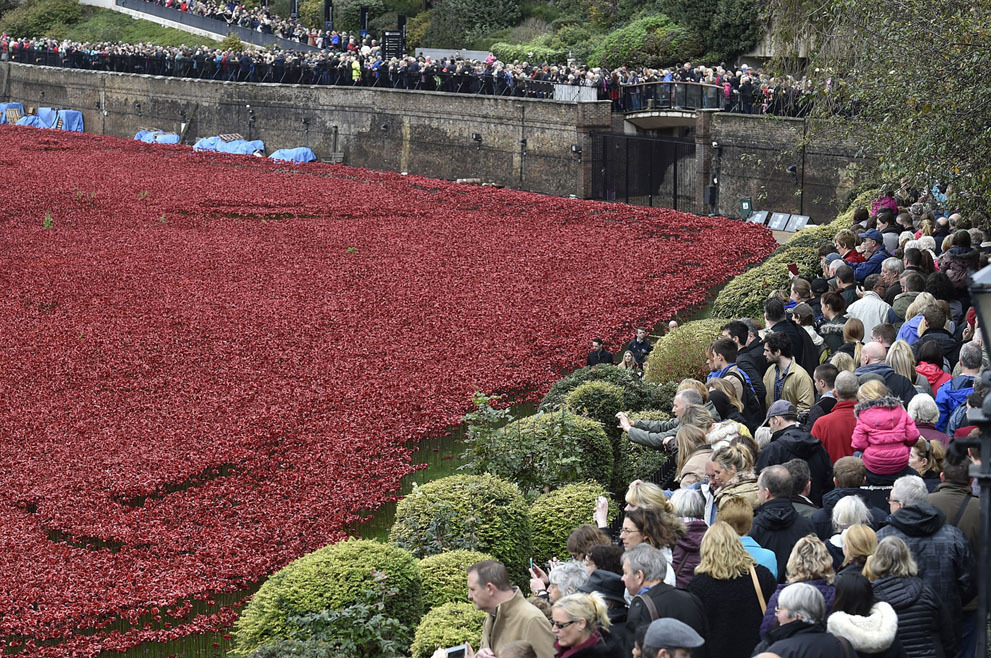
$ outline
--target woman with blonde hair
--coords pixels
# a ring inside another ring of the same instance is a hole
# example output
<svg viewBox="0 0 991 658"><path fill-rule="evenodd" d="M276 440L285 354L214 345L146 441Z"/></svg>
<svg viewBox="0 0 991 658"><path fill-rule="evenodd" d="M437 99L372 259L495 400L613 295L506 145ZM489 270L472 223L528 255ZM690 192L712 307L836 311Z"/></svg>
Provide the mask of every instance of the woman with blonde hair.
<svg viewBox="0 0 991 658"><path fill-rule="evenodd" d="M757 493L757 479L754 473L754 461L751 450L743 445L732 443L715 451L711 458L713 475L709 482L710 486L715 492L715 505L717 510L722 501L735 497L745 498L755 510L759 505Z"/></svg>
<svg viewBox="0 0 991 658"><path fill-rule="evenodd" d="M773 628L776 619L774 613L781 590L788 585L803 582L815 587L824 596L827 615L831 608L835 594L833 583L835 576L832 557L824 542L812 533L798 540L792 550L787 562L785 583L779 585L768 602L768 607L760 627L761 635Z"/></svg>
<svg viewBox="0 0 991 658"><path fill-rule="evenodd" d="M843 324L843 343L837 351L847 353L852 357L855 364L860 364L861 351L863 347L863 341L865 334L865 329L862 321L857 318L850 318Z"/></svg>
<svg viewBox="0 0 991 658"><path fill-rule="evenodd" d="M594 592L572 594L561 598L551 608L551 625L555 640L556 658L604 658L623 655L619 644L612 636L607 606L601 594Z"/></svg>
<svg viewBox="0 0 991 658"><path fill-rule="evenodd" d="M636 361L632 351L626 350L623 355L622 359L617 366L618 368L630 371L642 377L642 368Z"/></svg>
<svg viewBox="0 0 991 658"><path fill-rule="evenodd" d="M757 564L744 547L734 529L728 523L717 521L705 533L700 544L700 562L687 589L701 600L709 625L709 633L706 638L707 655L723 658L749 658L760 638L758 630L768 599L776 589L777 581L765 567Z"/></svg>
<svg viewBox="0 0 991 658"><path fill-rule="evenodd" d="M912 347L904 340L896 340L891 346L888 351L886 362L896 373L901 375L913 383L917 392L922 393L933 394L932 388L927 378L916 371L916 364Z"/></svg>
<svg viewBox="0 0 991 658"><path fill-rule="evenodd" d="M706 432L700 428L684 424L679 430L676 436L677 454L677 480L682 488L689 487L704 480L706 475L705 471L706 465L712 455L712 448L706 440Z"/></svg>
<svg viewBox="0 0 991 658"><path fill-rule="evenodd" d="M836 233L833 239L834 244L842 259L848 263L855 264L865 262L863 255L856 251L857 237L855 233L849 229L843 229Z"/></svg>
<svg viewBox="0 0 991 658"><path fill-rule="evenodd" d="M875 531L866 524L857 524L849 527L842 531L842 548L844 557L843 566L837 574L838 577L851 572L862 573L867 559L875 551L878 541Z"/></svg>
<svg viewBox="0 0 991 658"><path fill-rule="evenodd" d="M872 379L862 384L858 390L857 397L858 403L861 403L887 397L891 395L890 391L886 386L883 381Z"/></svg>
<svg viewBox="0 0 991 658"><path fill-rule="evenodd" d="M925 292L920 292L906 310L904 317L905 321L899 329L896 339L906 341L910 346L919 340L919 335L918 331L919 325L923 319L923 314L926 307L936 304L936 299L931 293Z"/></svg>
<svg viewBox="0 0 991 658"><path fill-rule="evenodd" d="M942 443L920 436L910 451L908 465L922 477L930 493L934 492L941 482L940 478L943 468L946 450Z"/></svg>
<svg viewBox="0 0 991 658"><path fill-rule="evenodd" d="M906 543L900 537L888 536L879 542L875 551L867 560L864 569L864 574L871 582L877 600L889 603L896 612L898 619L897 636L909 656L944 656L956 643L954 630L955 624L947 606L933 589L918 577L917 565Z"/></svg>
<svg viewBox="0 0 991 658"><path fill-rule="evenodd" d="M830 359L829 363L836 366L839 371L855 372L856 368L852 356L845 352L836 352Z"/></svg>
<svg viewBox="0 0 991 658"><path fill-rule="evenodd" d="M674 508L660 486L654 483L635 480L629 486L625 496L625 500L627 504L626 511L637 509L652 508L659 512L672 513Z"/></svg>

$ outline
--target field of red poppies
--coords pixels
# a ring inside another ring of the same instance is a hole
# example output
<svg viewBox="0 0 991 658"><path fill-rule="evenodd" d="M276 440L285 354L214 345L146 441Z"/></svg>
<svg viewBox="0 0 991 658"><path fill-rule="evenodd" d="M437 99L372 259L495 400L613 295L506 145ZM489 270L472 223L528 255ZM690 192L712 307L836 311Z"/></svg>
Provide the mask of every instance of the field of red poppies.
<svg viewBox="0 0 991 658"><path fill-rule="evenodd" d="M288 167L247 157L218 156L101 137L0 126L0 610L2 647L28 646L24 655L85 655L227 627L237 612L230 608L196 616L192 602L243 589L289 561L344 536L344 528L389 498L409 469L409 442L451 426L469 407L475 390L538 395L563 371L581 362L593 335L603 334L612 349L639 324L657 322L704 300L705 291L767 255L775 244L767 231L737 222L489 189L337 166Z"/></svg>

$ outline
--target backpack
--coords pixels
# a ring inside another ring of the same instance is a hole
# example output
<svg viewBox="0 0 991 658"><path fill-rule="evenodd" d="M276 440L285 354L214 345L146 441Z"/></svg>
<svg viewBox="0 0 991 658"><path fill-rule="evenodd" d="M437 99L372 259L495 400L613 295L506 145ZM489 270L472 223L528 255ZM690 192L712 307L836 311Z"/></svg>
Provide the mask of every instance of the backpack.
<svg viewBox="0 0 991 658"><path fill-rule="evenodd" d="M747 427L752 432L764 422L765 412L763 403L758 399L747 374L735 366L724 374L728 376L732 376L739 380L742 386L743 394L741 415L744 417Z"/></svg>
<svg viewBox="0 0 991 658"><path fill-rule="evenodd" d="M950 420L960 408L964 408L964 418L967 398L974 390L973 386L974 378L969 376L959 376L952 379L941 387L940 391L946 388L947 394L943 401L937 400L940 416L937 426L938 431L946 432ZM937 399L940 393L937 392Z"/></svg>

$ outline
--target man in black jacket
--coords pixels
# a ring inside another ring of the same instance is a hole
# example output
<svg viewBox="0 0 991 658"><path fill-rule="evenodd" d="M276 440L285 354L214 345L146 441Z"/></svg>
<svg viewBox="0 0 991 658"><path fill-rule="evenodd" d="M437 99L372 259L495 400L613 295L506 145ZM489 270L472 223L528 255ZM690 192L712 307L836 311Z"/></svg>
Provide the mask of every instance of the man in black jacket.
<svg viewBox="0 0 991 658"><path fill-rule="evenodd" d="M663 582L668 570L667 562L661 550L642 542L623 553L623 581L632 598L627 617L627 627L631 636L635 636L636 630L641 626L649 625L656 618L674 618L690 626L703 638L707 638L708 630L703 605L699 598L693 594L673 587ZM692 651L693 658L700 658L706 656L704 645Z"/></svg>
<svg viewBox="0 0 991 658"><path fill-rule="evenodd" d="M822 508L815 513L812 518L816 533L823 541L827 541L835 532L832 523L832 511L838 501L846 496L855 495L859 496L867 506L872 518L871 527L876 531L887 523L888 513L872 504L870 495L859 487L866 483L867 473L861 458L849 456L840 458L833 465L833 484L837 487L823 495Z"/></svg>
<svg viewBox="0 0 991 658"><path fill-rule="evenodd" d="M779 581L784 583L786 576L786 565L792 549L799 539L815 532L811 521L800 516L791 504L792 486L792 478L787 469L780 465L772 465L762 471L758 479L758 499L761 504L756 513L750 535L760 546L774 552L777 559Z"/></svg>
<svg viewBox="0 0 991 658"><path fill-rule="evenodd" d="M766 395L766 391L763 384L763 377L769 365L763 354L763 343L758 334L755 327L751 328L745 321L737 320L724 325L721 329L722 337L733 340L738 350L736 360L737 367L747 374L758 400L763 401Z"/></svg>
<svg viewBox="0 0 991 658"><path fill-rule="evenodd" d="M601 338L593 338L592 343L592 352L588 353L586 364L588 366L592 366L600 364L613 364L613 355L605 349Z"/></svg>
<svg viewBox="0 0 991 658"><path fill-rule="evenodd" d="M756 465L757 472L761 473L770 466L783 464L792 459L797 458L807 461L811 475L811 486L809 498L817 505L822 505L822 495L832 487L832 465L828 454L820 441L800 428L797 421L797 410L794 404L785 400L777 400L768 412L767 420L772 431L771 442L760 451ZM790 491L786 497L791 498Z"/></svg>

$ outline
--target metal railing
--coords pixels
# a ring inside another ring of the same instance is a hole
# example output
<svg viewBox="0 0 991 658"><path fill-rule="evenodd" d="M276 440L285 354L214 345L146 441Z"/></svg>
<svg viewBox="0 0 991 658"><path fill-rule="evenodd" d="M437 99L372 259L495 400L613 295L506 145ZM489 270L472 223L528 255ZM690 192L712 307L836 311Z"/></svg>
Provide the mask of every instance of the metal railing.
<svg viewBox="0 0 991 658"><path fill-rule="evenodd" d="M621 86L621 94L622 112L628 113L659 110L722 109L723 91L721 87L709 84L690 82L650 82Z"/></svg>
<svg viewBox="0 0 991 658"><path fill-rule="evenodd" d="M134 11L143 13L222 36L233 34L239 37L241 41L262 47L277 45L284 50L309 51L319 51L319 49L302 42L283 38L270 34L259 32L237 25L229 24L225 21L192 14L141 0L115 0L115 5Z"/></svg>

